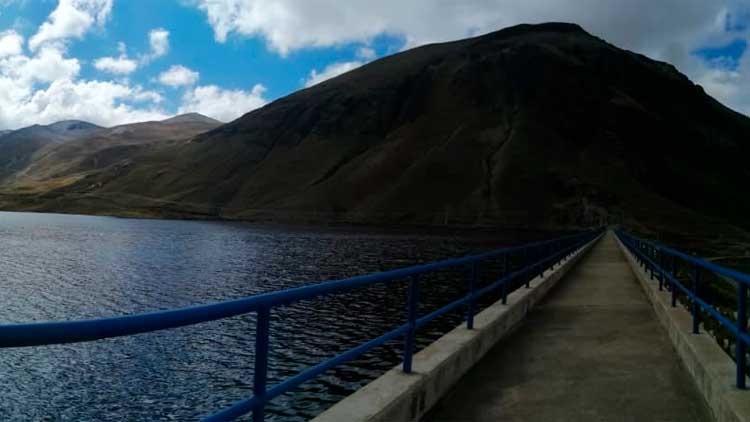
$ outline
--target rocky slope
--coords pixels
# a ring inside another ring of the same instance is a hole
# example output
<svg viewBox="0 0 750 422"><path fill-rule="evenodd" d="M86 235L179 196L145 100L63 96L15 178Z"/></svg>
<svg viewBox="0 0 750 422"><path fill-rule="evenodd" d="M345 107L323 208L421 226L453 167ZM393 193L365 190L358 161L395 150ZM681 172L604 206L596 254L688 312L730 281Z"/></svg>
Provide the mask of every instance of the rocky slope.
<svg viewBox="0 0 750 422"><path fill-rule="evenodd" d="M239 119L185 141L142 154L125 167L108 166L34 198L34 206L6 198L5 206L49 210L159 216L215 217L255 220L393 222L440 224L576 225L603 220L629 220L688 227L699 221L749 226L750 198L744 194L750 171L745 163L750 147L750 119L719 104L672 66L616 47L571 24L554 23L537 25L521 25L471 39L425 46L380 59L353 71L278 100Z"/></svg>

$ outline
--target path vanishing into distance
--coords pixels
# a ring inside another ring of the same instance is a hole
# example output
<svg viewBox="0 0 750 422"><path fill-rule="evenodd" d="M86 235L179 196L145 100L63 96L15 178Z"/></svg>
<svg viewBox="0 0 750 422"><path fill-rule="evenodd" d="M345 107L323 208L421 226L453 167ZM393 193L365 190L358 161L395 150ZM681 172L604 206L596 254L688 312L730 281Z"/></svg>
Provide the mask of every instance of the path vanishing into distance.
<svg viewBox="0 0 750 422"><path fill-rule="evenodd" d="M618 246L613 233L609 231L583 259L527 317L514 333L501 341L472 369L459 382L424 420L431 422L512 421L569 421L626 422L647 421L702 422L711 420L710 412L689 374L683 367L668 337Z"/></svg>

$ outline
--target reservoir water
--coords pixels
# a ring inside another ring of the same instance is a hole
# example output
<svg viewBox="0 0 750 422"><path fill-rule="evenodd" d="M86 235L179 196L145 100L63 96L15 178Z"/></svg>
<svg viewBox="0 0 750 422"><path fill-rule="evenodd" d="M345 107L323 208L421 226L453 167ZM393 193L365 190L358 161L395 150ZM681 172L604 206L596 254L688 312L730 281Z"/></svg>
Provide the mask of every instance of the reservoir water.
<svg viewBox="0 0 750 422"><path fill-rule="evenodd" d="M52 214L0 213L0 323L92 318L128 314L219 301L466 254L498 247L530 234L477 235L354 228L304 228L262 227L237 223L128 219ZM86 343L0 350L0 421L116 421L195 420L251 395L253 352L254 315L249 315L177 329ZM273 384L323 360L404 323L405 283L397 282L280 308L272 314L269 384ZM269 408L269 421L305 421L397 364L403 347L399 340L336 369L273 401ZM422 278L422 314L465 293L467 270L457 269ZM419 332L419 348L461 322L460 312L442 318Z"/></svg>

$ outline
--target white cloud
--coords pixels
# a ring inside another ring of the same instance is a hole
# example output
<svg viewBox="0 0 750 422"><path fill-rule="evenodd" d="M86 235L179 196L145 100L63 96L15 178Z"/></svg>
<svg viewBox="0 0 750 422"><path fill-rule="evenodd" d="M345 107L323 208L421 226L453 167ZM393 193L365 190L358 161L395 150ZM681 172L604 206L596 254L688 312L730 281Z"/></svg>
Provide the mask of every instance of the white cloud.
<svg viewBox="0 0 750 422"><path fill-rule="evenodd" d="M168 70L161 73L158 78L159 82L167 86L176 87L196 84L199 78L199 73L181 65L173 65Z"/></svg>
<svg viewBox="0 0 750 422"><path fill-rule="evenodd" d="M159 94L123 83L96 81L74 80L72 75L59 77L53 80L44 88L34 89L34 82L2 71L0 75L0 128L18 128L38 123L43 124L68 119L81 119L105 126L110 126L124 123L165 118L168 114L156 108L153 104L138 108L130 103L158 103L161 99ZM22 68L45 67L35 58L22 63ZM56 65L47 64L47 68L54 69Z"/></svg>
<svg viewBox="0 0 750 422"><path fill-rule="evenodd" d="M714 24L717 16L724 11L732 0L707 1L703 0L631 0L627 2L616 0L526 0L522 2L514 0L437 1L433 0L385 0L374 2L367 0L352 0L345 2L334 0L279 0L272 2L261 0L198 0L198 7L206 13L217 40L223 43L230 33L247 36L263 36L272 50L285 54L292 50L309 47L321 47L353 42L365 42L380 34L391 34L405 37L409 46L431 42L451 40L494 30L515 24L560 21L578 22L595 33L605 35L607 39L627 48L644 49L669 39L685 38Z"/></svg>
<svg viewBox="0 0 750 422"><path fill-rule="evenodd" d="M460 1L438 0L383 0L375 2L368 0L321 0L313 2L306 0L195 0L195 4L205 12L217 41L224 42L230 34L263 37L270 49L282 55L298 49L335 46L350 43L368 43L374 38L384 34L403 38L407 47L467 37L522 23L557 21L577 22L592 33L624 48L631 49L658 59L670 60L673 51L683 51L687 57L697 48L709 44L717 45L728 40L727 19L734 16L747 16L750 9L746 0L555 0L472 0ZM687 65L688 59L674 64L696 81L710 71L710 63ZM748 78L730 78L720 86L739 92L750 92L750 85L740 82ZM712 87L707 85L709 92L717 96ZM736 108L738 103L728 103Z"/></svg>
<svg viewBox="0 0 750 422"><path fill-rule="evenodd" d="M35 55L18 54L0 57L0 128L18 128L38 123L43 124L66 119L82 119L106 126L138 121L160 119L169 116L156 106L162 100L159 94L125 82L113 82L79 79L81 65L78 59L65 57L65 50L55 43L45 44L37 50Z"/></svg>
<svg viewBox="0 0 750 422"><path fill-rule="evenodd" d="M166 54L169 49L169 32L160 28L149 31L149 41L150 49L149 53L140 55L139 60L130 59L127 55L127 48L124 42L118 42L119 57L103 57L94 61L94 66L99 70L111 73L117 75L126 75L131 73L136 70L139 66L148 64L152 60Z"/></svg>
<svg viewBox="0 0 750 422"><path fill-rule="evenodd" d="M163 101L164 99L161 94L153 91L143 90L139 85L132 93L132 99L136 102L151 102L157 104Z"/></svg>
<svg viewBox="0 0 750 422"><path fill-rule="evenodd" d="M165 119L172 114L160 107L164 99L161 94L133 84L126 78L115 81L85 80L80 77L81 63L77 58L69 57L65 40L82 37L91 26L105 21L111 10L111 1L77 0L62 0L29 43L31 53L24 52L23 39L17 32L7 31L0 34L0 129L14 129L34 124L46 124L66 119L81 119L105 126L110 126L140 121ZM225 120L231 120L243 113L268 103L264 96L265 88L258 84L250 90L226 90L214 85L190 87L183 96L179 112L196 111ZM149 32L149 52L135 60L128 58L125 43L118 43L119 56L101 57L92 63L97 69L117 75L126 75L146 62L166 54L169 49L169 32L163 29L155 29ZM199 74L182 66L173 66L162 78L164 83L176 86L196 84ZM71 22L81 25L73 29Z"/></svg>
<svg viewBox="0 0 750 422"><path fill-rule="evenodd" d="M16 55L20 55L23 51L23 44L24 40L23 37L13 30L9 30L4 32L0 32L0 58L8 56Z"/></svg>
<svg viewBox="0 0 750 422"><path fill-rule="evenodd" d="M24 86L29 85L29 87L36 83L47 83L62 79L72 79L77 76L80 70L80 62L76 59L65 58L60 50L50 47L44 47L36 56L30 57L23 55L10 56L0 60L0 77L9 78Z"/></svg>
<svg viewBox="0 0 750 422"><path fill-rule="evenodd" d="M127 57L127 48L124 42L118 42L118 52L120 53L119 57L103 57L94 61L94 67L98 70L116 75L127 75L138 69L138 62Z"/></svg>
<svg viewBox="0 0 750 422"><path fill-rule="evenodd" d="M305 82L305 87L309 87L357 68L364 64L362 61L350 61L348 62L338 62L328 65L321 73L314 69L310 73L309 77Z"/></svg>
<svg viewBox="0 0 750 422"><path fill-rule="evenodd" d="M147 54L141 57L141 62L145 64L155 59L166 55L169 50L169 40L170 32L162 28L158 28L150 31L149 34L149 38L150 52Z"/></svg>
<svg viewBox="0 0 750 422"><path fill-rule="evenodd" d="M136 61L129 59L125 56L121 56L117 58L111 57L104 57L97 59L94 63L95 68L102 71L118 75L126 75L131 73L136 70L138 65Z"/></svg>
<svg viewBox="0 0 750 422"><path fill-rule="evenodd" d="M38 90L30 94L25 100L17 104L13 111L16 116L16 122L22 121L24 125L35 123L49 123L66 119L80 119L106 126L138 121L155 120L166 118L167 114L155 108L139 109L127 104L128 100L137 101L142 101L151 94L144 93L140 88L119 83L104 81L76 81L61 79L53 82L45 89ZM34 118L32 122L28 117Z"/></svg>
<svg viewBox="0 0 750 422"><path fill-rule="evenodd" d="M109 17L112 7L112 0L59 0L58 4L48 18L39 28L37 32L29 41L29 48L33 51L37 50L42 44L53 42L63 42L67 39L72 38L81 39L86 32L94 25L103 25Z"/></svg>
<svg viewBox="0 0 750 422"><path fill-rule="evenodd" d="M268 102L263 96L266 90L263 85L257 84L250 91L236 90L225 90L213 85L203 86L199 86L185 93L180 107L177 113L197 112L225 122L233 120L250 111L263 106Z"/></svg>
<svg viewBox="0 0 750 422"><path fill-rule="evenodd" d="M369 60L370 60L376 57L376 53L374 49L370 47L359 47L356 52L356 56L362 59Z"/></svg>

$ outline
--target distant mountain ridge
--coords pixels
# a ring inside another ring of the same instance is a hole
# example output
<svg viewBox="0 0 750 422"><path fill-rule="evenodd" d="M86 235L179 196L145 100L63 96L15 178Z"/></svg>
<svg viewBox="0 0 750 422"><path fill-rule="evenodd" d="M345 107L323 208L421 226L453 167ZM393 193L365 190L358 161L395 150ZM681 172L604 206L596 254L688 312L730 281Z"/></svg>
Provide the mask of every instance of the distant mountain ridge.
<svg viewBox="0 0 750 422"><path fill-rule="evenodd" d="M8 190L30 191L35 194L64 186L85 176L92 171L96 171L117 163L124 164L144 151L158 148L190 137L218 126L220 122L196 113L192 113L160 121L136 123L104 128L84 121L68 120L46 125L35 125L6 133L0 137L0 186Z"/></svg>
<svg viewBox="0 0 750 422"><path fill-rule="evenodd" d="M92 135L102 128L87 122L72 120L45 125L35 125L11 131L7 131L0 135L0 181L23 169L32 162L34 154L41 149L49 146L66 142Z"/></svg>
<svg viewBox="0 0 750 422"><path fill-rule="evenodd" d="M84 136L94 131L102 129L102 127L88 122L77 120L67 120L56 122L46 126L46 128L58 133L65 134L70 134L73 138Z"/></svg>
<svg viewBox="0 0 750 422"><path fill-rule="evenodd" d="M186 113L170 118L160 121L163 123L171 124L194 123L199 123L220 125L224 123L223 122L198 113Z"/></svg>
<svg viewBox="0 0 750 422"><path fill-rule="evenodd" d="M719 104L672 66L616 47L570 23L515 26L474 38L419 47L384 58L271 103L232 122L140 154L125 165L87 169L86 176L25 197L16 185L5 185L0 208L124 215L310 222L350 221L355 222L538 226L571 226L623 219L688 228L697 221L747 226L750 200L744 193L750 179L744 157L750 153L750 119Z"/></svg>
<svg viewBox="0 0 750 422"><path fill-rule="evenodd" d="M80 137L90 132L107 128L88 122L80 120L64 120L45 125L37 124L17 129L8 129L0 130L0 137L15 132L22 131L26 132L36 130L48 130L55 133L59 133L63 134L68 133L76 133L75 137ZM177 115L160 121L153 121L168 124L181 124L190 123L213 125L221 125L223 122L195 112ZM127 126L131 124L146 123L152 122L137 122L117 126Z"/></svg>
<svg viewBox="0 0 750 422"><path fill-rule="evenodd" d="M37 124L15 130L4 130L0 137L5 138L9 136L16 138L24 138L29 139L34 137L47 139L54 142L66 141L86 136L104 128L88 122L76 120L67 120L45 125L41 125Z"/></svg>

